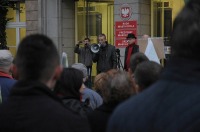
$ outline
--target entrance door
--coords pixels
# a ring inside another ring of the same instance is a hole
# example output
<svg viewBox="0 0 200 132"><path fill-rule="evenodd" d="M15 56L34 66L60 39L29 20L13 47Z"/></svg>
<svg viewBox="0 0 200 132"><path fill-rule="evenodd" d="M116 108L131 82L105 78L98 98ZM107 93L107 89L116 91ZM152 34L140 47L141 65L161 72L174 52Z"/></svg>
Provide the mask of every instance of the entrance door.
<svg viewBox="0 0 200 132"><path fill-rule="evenodd" d="M86 37L88 37L91 39L91 43L97 43L97 36L102 33L106 34L108 42L112 44L113 44L114 40L113 34L114 34L113 28L114 14L113 12L114 8L113 3L114 5L114 0L80 0L76 3L77 19L77 42L78 40L82 40Z"/></svg>
<svg viewBox="0 0 200 132"><path fill-rule="evenodd" d="M84 39L85 37L89 37L91 41L91 43L98 43L97 38L99 34L103 33L106 35L108 43L110 44L114 44L114 0L80 0L76 2L76 12L77 16L76 17L76 42L77 42ZM95 76L96 74L96 63L94 63L92 69L92 76ZM77 55L76 57L76 62L77 60Z"/></svg>

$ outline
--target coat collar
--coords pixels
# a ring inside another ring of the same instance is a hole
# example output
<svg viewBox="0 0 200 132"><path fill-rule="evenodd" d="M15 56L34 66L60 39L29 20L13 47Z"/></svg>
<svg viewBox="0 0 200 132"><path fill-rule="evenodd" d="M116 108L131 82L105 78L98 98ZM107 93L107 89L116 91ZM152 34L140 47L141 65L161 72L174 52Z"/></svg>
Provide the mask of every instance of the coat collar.
<svg viewBox="0 0 200 132"><path fill-rule="evenodd" d="M1 71L0 72L0 77L3 77L13 79L11 75L8 74Z"/></svg>
<svg viewBox="0 0 200 132"><path fill-rule="evenodd" d="M60 102L62 102L61 99L54 94L53 91L49 90L51 89L49 88L44 84L38 81L21 80L17 82L13 87L11 91L10 96L32 96L36 95L37 96L39 95L44 96L48 96L52 98L54 98L54 100L56 100Z"/></svg>

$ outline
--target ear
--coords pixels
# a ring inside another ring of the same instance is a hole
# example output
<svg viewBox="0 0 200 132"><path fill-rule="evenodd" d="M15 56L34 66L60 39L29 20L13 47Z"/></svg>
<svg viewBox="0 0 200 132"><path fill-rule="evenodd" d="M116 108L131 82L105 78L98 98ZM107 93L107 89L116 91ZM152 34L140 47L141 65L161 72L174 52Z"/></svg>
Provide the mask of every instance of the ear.
<svg viewBox="0 0 200 132"><path fill-rule="evenodd" d="M137 94L140 92L140 89L138 84L135 84L135 90Z"/></svg>
<svg viewBox="0 0 200 132"><path fill-rule="evenodd" d="M128 72L130 75L133 74L132 70L129 68L128 67Z"/></svg>
<svg viewBox="0 0 200 132"><path fill-rule="evenodd" d="M61 74L63 70L63 67L61 66L57 66L55 70L53 78L54 80L58 80L59 79Z"/></svg>
<svg viewBox="0 0 200 132"><path fill-rule="evenodd" d="M80 93L84 93L83 92L86 86L83 84L85 83L83 83L80 88L79 91Z"/></svg>

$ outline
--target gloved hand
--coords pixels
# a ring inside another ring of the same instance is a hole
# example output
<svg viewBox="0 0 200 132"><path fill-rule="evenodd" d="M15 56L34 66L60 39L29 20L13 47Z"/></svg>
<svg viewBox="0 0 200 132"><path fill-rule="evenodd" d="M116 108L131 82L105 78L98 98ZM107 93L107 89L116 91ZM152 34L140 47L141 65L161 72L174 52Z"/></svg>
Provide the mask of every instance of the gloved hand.
<svg viewBox="0 0 200 132"><path fill-rule="evenodd" d="M83 41L79 41L76 45L78 48L82 42Z"/></svg>

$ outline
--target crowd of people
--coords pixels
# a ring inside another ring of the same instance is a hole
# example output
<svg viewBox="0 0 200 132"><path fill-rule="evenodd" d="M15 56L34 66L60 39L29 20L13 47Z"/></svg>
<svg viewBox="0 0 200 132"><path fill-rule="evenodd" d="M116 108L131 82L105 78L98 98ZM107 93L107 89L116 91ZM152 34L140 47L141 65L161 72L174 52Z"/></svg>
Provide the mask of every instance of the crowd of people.
<svg viewBox="0 0 200 132"><path fill-rule="evenodd" d="M139 52L139 47L136 43L136 36L132 33L127 35L127 39L128 45L125 50L124 70L117 69L117 61L115 47L107 42L105 34L98 35L99 45L98 53L91 52L90 38L85 38L83 42L84 46L80 47L80 43L75 46L74 52L79 54L79 62L64 68L60 66L60 58L56 47L50 38L41 34L35 34L25 37L20 43L15 58L12 55L8 49L0 49L0 132L7 132L81 132L135 132L139 131L143 132L150 131L188 131L186 132L200 131L200 108L198 98L200 94L199 83L200 74L199 67L199 59L200 13L200 2L197 0L190 0L176 18L174 22L174 26L171 39L172 47L172 56L165 67L151 60L143 53ZM93 61L97 63L97 74L94 79L94 86L90 88L92 65Z"/></svg>

